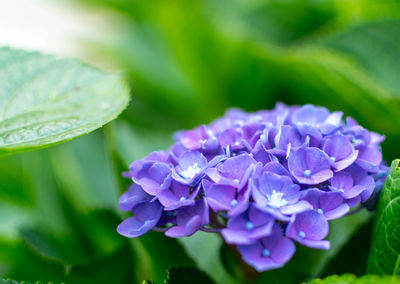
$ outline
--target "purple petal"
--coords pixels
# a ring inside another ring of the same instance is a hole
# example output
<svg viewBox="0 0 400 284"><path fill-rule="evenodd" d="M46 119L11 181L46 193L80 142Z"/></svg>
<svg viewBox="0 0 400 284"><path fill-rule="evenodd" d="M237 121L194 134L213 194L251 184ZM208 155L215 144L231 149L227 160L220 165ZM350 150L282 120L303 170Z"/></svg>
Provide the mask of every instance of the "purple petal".
<svg viewBox="0 0 400 284"><path fill-rule="evenodd" d="M117 227L117 229L118 233L126 237L133 238L138 237L144 234L150 230L157 224L158 220L149 220L144 222L140 221L135 217L130 217L126 219Z"/></svg>
<svg viewBox="0 0 400 284"><path fill-rule="evenodd" d="M225 185L213 184L210 187L204 188L206 196L206 198L210 207L216 212L221 211L219 210L224 210L228 211L228 210L232 209L232 202L235 198L236 193L236 189L233 187Z"/></svg>
<svg viewBox="0 0 400 284"><path fill-rule="evenodd" d="M157 197L160 203L164 206L166 211L174 210L181 207L194 205L195 201L187 199L183 196L179 198L175 195L174 195L172 191L166 189L157 194Z"/></svg>
<svg viewBox="0 0 400 284"><path fill-rule="evenodd" d="M288 125L284 125L280 127L280 129L278 133L275 137L275 144L277 148L282 149L286 151L288 144L290 144L292 148L295 147L301 146L303 144L302 137L295 127L293 127Z"/></svg>
<svg viewBox="0 0 400 284"><path fill-rule="evenodd" d="M302 123L316 126L317 125L325 121L328 117L330 115L328 110L326 108L318 107L309 104L301 107L296 111L293 113L292 120L293 123Z"/></svg>
<svg viewBox="0 0 400 284"><path fill-rule="evenodd" d="M168 187L171 181L171 170L168 165L164 163L159 163L149 162L142 165L144 166L142 168L138 173L137 176L133 178L134 182L138 184L142 187L144 191L151 195L156 195L160 191Z"/></svg>
<svg viewBox="0 0 400 284"><path fill-rule="evenodd" d="M258 140L255 145L251 153L252 154L254 159L258 162L260 162L263 164L267 163L271 161L274 161L275 159L273 155L275 153L271 153L269 149L268 151L261 140ZM283 151L279 150L282 152L285 152Z"/></svg>
<svg viewBox="0 0 400 284"><path fill-rule="evenodd" d="M281 208L280 209L280 210L283 214L288 215L296 214L310 210L314 209L313 208L311 204L304 200L302 200L294 204L285 206Z"/></svg>
<svg viewBox="0 0 400 284"><path fill-rule="evenodd" d="M351 174L347 172L339 172L334 175L330 182L333 187L337 189L341 189L345 190L350 189L352 188L354 183Z"/></svg>
<svg viewBox="0 0 400 284"><path fill-rule="evenodd" d="M293 255L295 251L295 246L292 241L287 238L282 236L282 232L278 225L274 226L272 235L262 239L260 241L250 245L241 245L237 247L242 256L244 260L255 268L260 272L266 270L278 268L283 266L286 262L290 260Z"/></svg>
<svg viewBox="0 0 400 284"><path fill-rule="evenodd" d="M326 155L318 148L311 147L309 148L301 148L297 150L291 152L290 156L288 160L288 166L291 173L296 178L299 183L308 184L318 184L323 182L329 179L334 175L330 168L330 162Z"/></svg>
<svg viewBox="0 0 400 284"><path fill-rule="evenodd" d="M324 212L324 215L327 220L331 220L340 218L344 216L349 212L350 208L348 204L342 203L344 204L342 204L334 209Z"/></svg>
<svg viewBox="0 0 400 284"><path fill-rule="evenodd" d="M184 170L191 167L195 164L201 169L204 169L207 165L207 160L199 151L191 150L186 152L179 158L179 166Z"/></svg>
<svg viewBox="0 0 400 284"><path fill-rule="evenodd" d="M329 241L320 241L326 237L329 231L329 225L324 216L316 211L312 210L298 214L293 216L286 230L286 235L291 238L304 245L314 248L325 249L329 248Z"/></svg>
<svg viewBox="0 0 400 284"><path fill-rule="evenodd" d="M359 203L360 205L361 200L361 196L356 196L356 197L349 199L345 200L345 201L350 207L354 207L358 205Z"/></svg>
<svg viewBox="0 0 400 284"><path fill-rule="evenodd" d="M187 221L184 225L174 226L169 229L165 232L165 235L169 237L176 238L182 237L189 236L193 235L201 226L202 221L200 216L193 216L192 218Z"/></svg>
<svg viewBox="0 0 400 284"><path fill-rule="evenodd" d="M158 222L161 216L162 208L158 202L149 202L147 203L141 203L133 208L133 212L136 216L125 219L118 227L117 230L121 235L128 237L137 237L144 234L155 226Z"/></svg>
<svg viewBox="0 0 400 284"><path fill-rule="evenodd" d="M155 202L151 202L141 203L134 207L132 211L136 218L140 221L144 222L148 220L157 220L161 217L162 207L158 201L153 201Z"/></svg>
<svg viewBox="0 0 400 284"><path fill-rule="evenodd" d="M136 184L132 184L129 188L121 197L119 201L119 208L124 211L131 211L136 205L140 203L149 201L153 197L152 196L143 191L143 190L140 186Z"/></svg>
<svg viewBox="0 0 400 284"><path fill-rule="evenodd" d="M264 167L264 171L265 171L269 172L274 173L281 176L286 176L290 177L290 174L286 168L282 166L283 165L276 161L274 161L267 163Z"/></svg>
<svg viewBox="0 0 400 284"><path fill-rule="evenodd" d="M249 232L242 230L227 228L223 229L222 228L221 234L223 237L226 243L231 244L242 245L246 245L254 243L254 240L249 238Z"/></svg>
<svg viewBox="0 0 400 284"><path fill-rule="evenodd" d="M271 255L271 258L277 263L284 264L288 262L292 257L294 254L296 250L296 248L293 242L288 238L282 237L276 244L273 251Z"/></svg>
<svg viewBox="0 0 400 284"><path fill-rule="evenodd" d="M330 156L333 161L333 166L336 171L341 171L349 166L357 159L358 153L354 148L347 137L343 135L333 135L328 137L325 141L322 150L329 156Z"/></svg>
<svg viewBox="0 0 400 284"><path fill-rule="evenodd" d="M243 135L242 131L239 129L234 128L230 128L221 132L220 137L219 135L219 140L222 147L226 148L228 145L232 147L243 147L242 141Z"/></svg>
<svg viewBox="0 0 400 284"><path fill-rule="evenodd" d="M243 212L249 208L250 202L249 202L251 190L248 186L245 190L243 190L238 194L237 199L237 204L231 208L232 209L228 211L228 216L231 217L235 216L242 213Z"/></svg>
<svg viewBox="0 0 400 284"><path fill-rule="evenodd" d="M256 162L250 155L246 154L241 154L241 155L227 159L224 163L219 166L218 165L218 170L222 176L232 179L234 179L241 180L247 170L250 166L251 165L256 163Z"/></svg>
<svg viewBox="0 0 400 284"><path fill-rule="evenodd" d="M359 153L358 158L356 161L357 164L368 172L375 173L379 171L379 164L381 163L382 159L382 154L379 148L380 147L378 147L374 145L370 145L370 146L362 148Z"/></svg>

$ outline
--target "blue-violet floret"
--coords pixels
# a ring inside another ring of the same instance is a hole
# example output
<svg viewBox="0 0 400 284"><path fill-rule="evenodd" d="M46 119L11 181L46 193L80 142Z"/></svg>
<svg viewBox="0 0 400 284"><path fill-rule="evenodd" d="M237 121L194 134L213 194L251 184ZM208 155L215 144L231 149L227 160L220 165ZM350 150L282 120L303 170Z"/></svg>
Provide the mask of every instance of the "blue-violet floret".
<svg viewBox="0 0 400 284"><path fill-rule="evenodd" d="M224 116L207 125L203 125L192 130L178 132L174 135L175 143L168 151L154 152L142 159L132 163L126 175L134 182L121 197L119 205L121 210L133 212L133 216L126 219L118 226L118 232L127 237L139 237L150 230L163 231L167 236L177 238L191 235L200 230L220 234L228 244L236 246L244 261L259 271L280 268L290 260L296 249L295 243L315 249L329 249L330 243L326 238L329 232L329 221L345 216L355 207L373 209L388 170L382 161L381 145L385 136L366 130L350 117L343 120L341 111L330 113L326 108L309 105L290 107L279 102L273 110L248 113L238 109L228 110Z"/></svg>

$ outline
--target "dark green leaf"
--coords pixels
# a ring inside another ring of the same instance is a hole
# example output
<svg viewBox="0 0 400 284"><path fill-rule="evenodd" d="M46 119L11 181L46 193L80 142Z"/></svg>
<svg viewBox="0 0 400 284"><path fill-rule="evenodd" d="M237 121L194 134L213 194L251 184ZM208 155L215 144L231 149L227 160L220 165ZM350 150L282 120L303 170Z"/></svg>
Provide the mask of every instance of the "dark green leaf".
<svg viewBox="0 0 400 284"><path fill-rule="evenodd" d="M74 284L91 283L101 284L118 283L138 283L139 280L135 281L132 277L132 270L134 266L132 262L132 257L128 246L126 245L113 254L101 259L94 261L87 265L71 266L65 267L58 263L53 262L48 259L44 258L28 248L20 244L15 244L14 246L8 245L4 246L0 241L0 256L1 264L7 261L9 266L4 267L0 266L2 269L6 268L7 276L14 279L25 279L25 281L34 282L39 279L45 283L49 282Z"/></svg>
<svg viewBox="0 0 400 284"><path fill-rule="evenodd" d="M188 254L192 257L196 264L199 268L205 271L213 278L216 283L222 284L226 284L235 283L234 275L232 275L225 269L220 256L220 249L224 242L221 236L217 234L213 234L199 231L195 234L189 237L179 239L179 242L183 244Z"/></svg>
<svg viewBox="0 0 400 284"><path fill-rule="evenodd" d="M159 232L151 231L138 238L131 239L131 243L134 253L135 270L134 272L138 279L148 279L157 283L161 283L165 279L166 275L165 271L169 268L175 266L194 266L193 260L188 256L183 248L176 239L169 238Z"/></svg>
<svg viewBox="0 0 400 284"><path fill-rule="evenodd" d="M373 225L372 219L360 227L356 233L352 236L350 240L346 243L344 245L336 255L331 259L327 263L323 273L321 275L325 277L334 274L340 274L351 273L360 276L364 275L366 272L366 268L368 256L370 250L372 233Z"/></svg>
<svg viewBox="0 0 400 284"><path fill-rule="evenodd" d="M374 228L372 245L368 261L367 273L376 274L400 275L400 160L393 160L389 173L382 190L376 213L375 227Z"/></svg>
<svg viewBox="0 0 400 284"><path fill-rule="evenodd" d="M129 99L128 90L119 76L102 72L98 70L73 60L59 58L34 52L28 52L0 47L0 154L7 154L32 150L42 148L46 146L68 140L95 130L116 117L126 106Z"/></svg>
<svg viewBox="0 0 400 284"><path fill-rule="evenodd" d="M241 261L241 256L234 246L223 243L220 248L220 258L224 267L228 273L238 280L242 280L242 281L246 278L247 272L246 270L250 270L250 271L253 275L257 275L257 273L254 269L247 265L243 266L240 265L241 264L243 265L244 263L245 262Z"/></svg>
<svg viewBox="0 0 400 284"><path fill-rule="evenodd" d="M195 284L212 284L215 282L204 272L199 270L199 269L192 267L176 267L169 269L167 272L167 278L164 283L167 284L184 284L188 283Z"/></svg>

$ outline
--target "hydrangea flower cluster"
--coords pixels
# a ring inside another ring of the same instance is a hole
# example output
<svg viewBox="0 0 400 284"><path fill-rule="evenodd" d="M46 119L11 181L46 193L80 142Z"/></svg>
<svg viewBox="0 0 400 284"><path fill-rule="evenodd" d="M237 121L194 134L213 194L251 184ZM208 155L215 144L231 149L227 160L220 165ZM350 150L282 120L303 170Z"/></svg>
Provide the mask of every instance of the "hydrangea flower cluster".
<svg viewBox="0 0 400 284"><path fill-rule="evenodd" d="M291 107L278 103L274 110L249 113L236 109L228 110L224 117L217 119L208 126L204 125L189 131L183 131L175 134L175 144L167 151L154 152L142 159L132 163L126 176L134 182L120 200L120 209L133 212L133 216L126 219L118 226L118 233L128 237L137 237L152 229L174 238L189 236L199 230L220 233L227 243L236 246L244 261L259 271L279 268L291 259L296 249L294 242L313 248L329 250L330 244L326 239L329 229L329 221L346 215L351 208L365 204L374 192L375 186L381 184L387 173L387 167L383 166L380 143L384 140L384 136L368 131L351 118L342 121L342 112L330 113L326 108L309 105Z"/></svg>

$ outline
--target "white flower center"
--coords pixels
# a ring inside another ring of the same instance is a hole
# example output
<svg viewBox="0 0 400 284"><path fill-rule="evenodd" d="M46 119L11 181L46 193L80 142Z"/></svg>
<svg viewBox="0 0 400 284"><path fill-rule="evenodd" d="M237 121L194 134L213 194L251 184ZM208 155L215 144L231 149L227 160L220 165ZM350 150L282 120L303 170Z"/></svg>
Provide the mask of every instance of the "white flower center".
<svg viewBox="0 0 400 284"><path fill-rule="evenodd" d="M269 201L268 204L271 207L275 208L279 208L288 204L288 202L287 200L283 198L283 193L281 192L276 192L274 189L272 193L273 194L267 194L267 197Z"/></svg>
<svg viewBox="0 0 400 284"><path fill-rule="evenodd" d="M193 166L189 167L184 171L183 170L180 174L183 178L187 179L191 179L201 172L202 170L203 169L199 168L197 163L194 163Z"/></svg>

